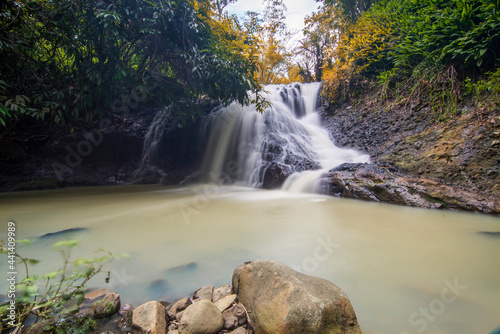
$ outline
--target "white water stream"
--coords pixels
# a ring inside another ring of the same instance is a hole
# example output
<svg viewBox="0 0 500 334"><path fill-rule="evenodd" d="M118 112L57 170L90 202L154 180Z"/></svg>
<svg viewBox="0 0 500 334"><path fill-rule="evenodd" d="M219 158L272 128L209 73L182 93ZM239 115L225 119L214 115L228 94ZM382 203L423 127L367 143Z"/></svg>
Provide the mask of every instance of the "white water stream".
<svg viewBox="0 0 500 334"><path fill-rule="evenodd" d="M208 122L209 138L202 171L209 176L206 180L216 181L229 178L236 184L258 187L262 184L263 173L271 162L276 162L289 166L293 169L305 161L314 163L318 166L315 171L307 171L297 172L287 179L282 189L294 192L315 192L322 174L332 168L346 162L369 162L369 156L356 151L335 146L326 129L321 126L317 103L320 86L319 82L310 84L276 85L267 85L265 98L273 105L262 115L258 114L253 106L242 106L235 103L212 114Z"/></svg>
<svg viewBox="0 0 500 334"><path fill-rule="evenodd" d="M137 178L153 173L162 176L169 174L170 170L162 170L162 164L169 149L168 145L197 146L203 148L204 155L198 177L202 182L230 184L253 187L262 187L266 172L272 164L279 164L292 176L287 179L282 189L294 192L316 192L322 175L330 169L344 163L360 163L369 162L369 156L351 149L337 147L333 142L327 130L323 128L320 121L318 100L320 87L319 83L306 84L276 85L266 86L264 96L271 105L263 114L259 114L253 105L245 106L235 103L216 109L203 120L203 125L192 139L198 142L182 143L164 142L164 137L172 128L170 114L158 114L150 128L145 140L143 159L136 173Z"/></svg>

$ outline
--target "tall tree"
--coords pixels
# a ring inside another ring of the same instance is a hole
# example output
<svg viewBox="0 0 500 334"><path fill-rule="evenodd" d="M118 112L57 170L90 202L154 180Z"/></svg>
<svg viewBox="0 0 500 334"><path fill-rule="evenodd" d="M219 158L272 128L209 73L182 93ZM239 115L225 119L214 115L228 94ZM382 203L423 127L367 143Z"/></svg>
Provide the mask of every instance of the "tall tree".
<svg viewBox="0 0 500 334"><path fill-rule="evenodd" d="M344 12L347 17L353 22L354 22L375 3L379 0L324 0L325 4L326 4L332 7L340 6ZM316 0L319 1L321 0Z"/></svg>
<svg viewBox="0 0 500 334"><path fill-rule="evenodd" d="M339 7L335 8L331 5L327 5L323 4L319 9L310 16L306 17L305 22L305 27L303 31L304 38L300 41L300 45L299 49L308 59L312 59L315 77L315 81L322 81L323 69L326 61L331 60L332 54L339 34L342 30L345 24L343 17L339 14L343 11Z"/></svg>
<svg viewBox="0 0 500 334"><path fill-rule="evenodd" d="M260 57L258 67L258 81L263 84L281 83L287 81L287 73L290 66L290 52L286 49L285 44L290 35L286 22L286 16L287 8L282 0L264 0L265 7L264 14L260 28L258 29L260 42Z"/></svg>

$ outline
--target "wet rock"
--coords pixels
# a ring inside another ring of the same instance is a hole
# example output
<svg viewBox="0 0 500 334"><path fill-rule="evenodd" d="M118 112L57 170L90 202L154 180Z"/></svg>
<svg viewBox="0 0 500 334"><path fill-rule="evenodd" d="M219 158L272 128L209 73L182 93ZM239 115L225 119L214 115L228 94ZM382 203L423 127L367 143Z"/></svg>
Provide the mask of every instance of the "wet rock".
<svg viewBox="0 0 500 334"><path fill-rule="evenodd" d="M179 334L217 334L223 329L224 321L221 313L214 303L206 299L201 299L201 300L191 305L185 310L179 325Z"/></svg>
<svg viewBox="0 0 500 334"><path fill-rule="evenodd" d="M155 290L160 289L164 289L167 285L167 281L164 279L155 279L157 280L153 280L149 285L149 288Z"/></svg>
<svg viewBox="0 0 500 334"><path fill-rule="evenodd" d="M229 308L235 301L237 297L238 296L234 294L225 297L217 301L215 304L221 312L222 312Z"/></svg>
<svg viewBox="0 0 500 334"><path fill-rule="evenodd" d="M486 113L476 109L463 115L450 118L447 122L436 122L428 115L433 111L425 104L411 110L410 105L390 110L379 110L376 104L370 104L369 99L376 97L369 95L357 100L360 106L347 111L346 105L331 106L330 110L323 113L322 120L334 139L337 146L362 150L371 156L371 161L381 165L393 167L400 171L401 175L409 177L420 176L455 188L459 188L482 195L500 198L500 187L496 187L500 179L500 175L487 174L489 170L496 169L500 153L497 146L492 146L494 140L498 140L497 118L500 110Z"/></svg>
<svg viewBox="0 0 500 334"><path fill-rule="evenodd" d="M213 296L214 286L212 285L206 285L208 286L204 286L196 291L193 296L194 299L205 299L211 301L213 300Z"/></svg>
<svg viewBox="0 0 500 334"><path fill-rule="evenodd" d="M166 331L165 308L159 303L155 301L150 301L136 308L133 312L132 324L133 326L133 332L139 334L164 334Z"/></svg>
<svg viewBox="0 0 500 334"><path fill-rule="evenodd" d="M100 298L111 292L106 288L102 289L99 289L88 293L84 295L84 298L88 300L94 300L98 298Z"/></svg>
<svg viewBox="0 0 500 334"><path fill-rule="evenodd" d="M214 303L218 301L218 300L231 294L232 293L232 289L231 285L227 284L225 284L221 286L215 289L214 288L213 297L213 301Z"/></svg>
<svg viewBox="0 0 500 334"><path fill-rule="evenodd" d="M378 202L383 202L425 208L442 208L481 212L496 215L500 214L500 200L495 198L443 184L433 180L422 177L417 178L401 176L388 169L371 164L345 164L329 171L325 179L325 191L332 196L359 199Z"/></svg>
<svg viewBox="0 0 500 334"><path fill-rule="evenodd" d="M120 330L125 333L128 333L132 331L133 310L132 306L128 304L124 304L118 313L123 317L119 320L117 325Z"/></svg>
<svg viewBox="0 0 500 334"><path fill-rule="evenodd" d="M41 239L56 237L58 236L71 234L77 232L87 231L89 229L87 228L81 228L77 227L75 228L71 228L55 232L47 233L39 237Z"/></svg>
<svg viewBox="0 0 500 334"><path fill-rule="evenodd" d="M264 173L263 182L262 188L267 189L271 189L280 188L288 177L293 173L293 169L289 165L275 162L272 162L266 169Z"/></svg>
<svg viewBox="0 0 500 334"><path fill-rule="evenodd" d="M478 232L478 234L490 237L496 238L500 238L500 231L480 231L482 232Z"/></svg>
<svg viewBox="0 0 500 334"><path fill-rule="evenodd" d="M185 273L192 272L198 269L198 264L194 262L190 262L190 263L183 265L178 266L170 268L164 271L168 274L181 273Z"/></svg>
<svg viewBox="0 0 500 334"><path fill-rule="evenodd" d="M119 294L115 293L108 293L100 300L94 303L90 308L89 314L99 318L100 317L102 318L110 316L118 312L120 308L120 298Z"/></svg>
<svg viewBox="0 0 500 334"><path fill-rule="evenodd" d="M282 264L265 260L257 260L236 268L233 274L233 287L240 301L248 311L252 327L256 334L265 333L279 333L283 334L292 333L361 333L354 311L345 293L334 284L326 280L302 274Z"/></svg>

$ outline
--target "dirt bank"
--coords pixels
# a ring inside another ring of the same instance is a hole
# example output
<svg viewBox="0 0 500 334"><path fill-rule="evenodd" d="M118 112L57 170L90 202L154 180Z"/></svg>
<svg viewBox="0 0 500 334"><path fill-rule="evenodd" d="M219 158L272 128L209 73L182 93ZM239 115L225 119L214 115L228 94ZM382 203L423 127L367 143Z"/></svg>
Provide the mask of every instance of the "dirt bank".
<svg viewBox="0 0 500 334"><path fill-rule="evenodd" d="M351 104L327 107L323 113L323 122L331 133L337 145L357 149L370 154L373 163L391 170L399 175L435 181L454 188L475 193L481 198L486 198L497 202L500 197L500 112L498 108L492 112L487 113L478 108L464 106L460 109L460 115L445 122L437 122L430 108L424 105L403 106L389 109L382 104L375 102L376 98L367 94Z"/></svg>

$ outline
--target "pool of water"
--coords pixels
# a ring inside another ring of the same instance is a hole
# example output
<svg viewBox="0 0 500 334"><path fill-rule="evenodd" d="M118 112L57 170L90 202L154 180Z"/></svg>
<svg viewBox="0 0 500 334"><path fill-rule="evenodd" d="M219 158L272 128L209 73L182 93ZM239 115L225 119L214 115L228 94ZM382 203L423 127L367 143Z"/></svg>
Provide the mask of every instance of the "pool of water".
<svg viewBox="0 0 500 334"><path fill-rule="evenodd" d="M203 285L231 283L233 269L245 261L261 258L278 261L307 274L322 277L334 282L346 292L354 307L363 333L488 333L500 325L500 218L485 215L427 210L333 198L319 195L260 190L233 186L197 185L188 187L142 186L100 187L0 194L0 237L5 240L8 221L16 222L17 239L31 238L31 246L18 246L18 252L25 256L40 259L40 263L32 267L32 273L54 270L62 263L60 253L50 249L50 245L65 238L77 239L81 243L73 251L72 258L96 256L94 251L103 248L116 254L129 253L130 259L117 259L106 268L111 271L110 289L122 294L122 302L138 305L146 300L172 300L188 295ZM90 282L91 287L106 287L103 276ZM83 228L73 232L41 237L46 234L72 228ZM7 259L5 255L0 264L0 271L7 273ZM3 292L8 287L5 280L0 286Z"/></svg>

